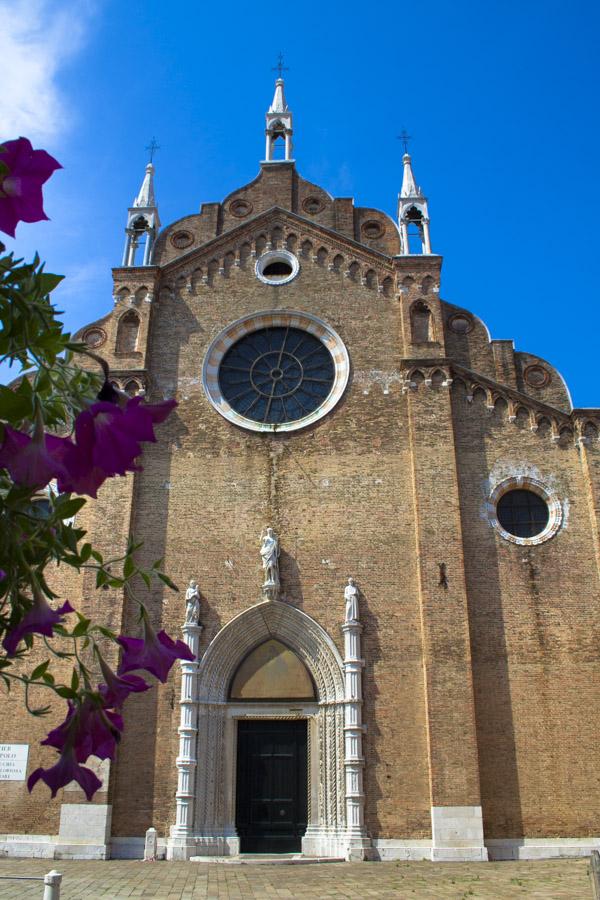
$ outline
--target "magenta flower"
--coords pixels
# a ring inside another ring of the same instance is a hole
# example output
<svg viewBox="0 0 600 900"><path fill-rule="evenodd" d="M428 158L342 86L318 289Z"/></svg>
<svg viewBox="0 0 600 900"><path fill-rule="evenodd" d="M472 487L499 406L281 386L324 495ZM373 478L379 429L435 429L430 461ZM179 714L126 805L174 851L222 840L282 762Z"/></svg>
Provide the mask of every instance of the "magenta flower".
<svg viewBox="0 0 600 900"><path fill-rule="evenodd" d="M123 720L121 716L97 704L91 698L87 697L79 707L69 701L67 715L63 722L49 733L42 744L53 747L63 753L67 750L73 750L78 763L85 762L91 754L101 759L113 759L123 728Z"/></svg>
<svg viewBox="0 0 600 900"><path fill-rule="evenodd" d="M131 692L144 692L151 687L140 677L135 675L121 676L117 675L106 663L98 652L100 667L106 683L99 685L98 690L102 698L105 707L113 707L120 708Z"/></svg>
<svg viewBox="0 0 600 900"><path fill-rule="evenodd" d="M17 140L8 141L0 146L0 229L15 238L15 230L19 220L30 223L48 219L43 210L42 186L56 169L63 167L44 150L34 150L28 139L21 137Z"/></svg>
<svg viewBox="0 0 600 900"><path fill-rule="evenodd" d="M53 610L49 605L39 589L33 588L34 598L33 605L18 624L12 629L8 629L3 641L3 646L8 656L14 655L18 645L26 633L36 633L52 638L54 626L62 623L62 617L66 614L74 611L72 607L67 601L58 610Z"/></svg>
<svg viewBox="0 0 600 900"><path fill-rule="evenodd" d="M52 791L51 795L53 799L58 790L73 781L77 782L83 790L89 802L95 793L103 784L91 770L78 764L76 760L73 748L68 748L63 752L54 766L48 769L39 768L30 775L27 784L30 793L38 780L44 781Z"/></svg>
<svg viewBox="0 0 600 900"><path fill-rule="evenodd" d="M33 437L13 429L4 423L4 438L0 448L0 466L6 468L15 483L25 487L41 487L47 485L52 479L66 474L62 460L69 447L73 446L70 440L46 434L41 429Z"/></svg>
<svg viewBox="0 0 600 900"><path fill-rule="evenodd" d="M124 651L118 670L118 674L124 674L133 670L142 669L148 671L165 684L171 668L176 659L181 659L193 661L194 657L187 644L180 640L174 641L162 630L157 635L148 623L144 622L145 638L141 639L122 636L117 639Z"/></svg>
<svg viewBox="0 0 600 900"><path fill-rule="evenodd" d="M124 408L116 404L101 400L80 413L75 421L75 444L66 448L62 458L66 473L58 478L59 491L70 491L95 497L98 489L106 478L138 470L133 461L143 452L139 442L156 440L152 424L164 421L176 404L173 399L156 405L144 404L142 398L136 397L129 400Z"/></svg>

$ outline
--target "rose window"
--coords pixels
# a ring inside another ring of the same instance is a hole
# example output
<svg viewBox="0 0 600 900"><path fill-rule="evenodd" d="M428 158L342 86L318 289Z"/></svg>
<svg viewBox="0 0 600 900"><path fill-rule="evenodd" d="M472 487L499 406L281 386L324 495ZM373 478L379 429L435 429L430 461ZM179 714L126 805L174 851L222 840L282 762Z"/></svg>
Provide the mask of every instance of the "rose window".
<svg viewBox="0 0 600 900"><path fill-rule="evenodd" d="M330 353L324 344L314 335L294 327L277 327L260 329L239 339L224 356L219 369L219 384L223 396L234 410L246 418L265 424L275 424L295 421L309 415L323 403L331 391L334 381L334 364Z"/></svg>

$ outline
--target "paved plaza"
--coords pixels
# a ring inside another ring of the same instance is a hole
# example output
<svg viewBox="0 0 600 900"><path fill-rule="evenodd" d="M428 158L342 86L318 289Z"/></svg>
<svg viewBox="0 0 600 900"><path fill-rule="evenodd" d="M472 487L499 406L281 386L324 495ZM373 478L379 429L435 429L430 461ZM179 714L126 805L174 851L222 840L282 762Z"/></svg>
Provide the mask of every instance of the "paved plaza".
<svg viewBox="0 0 600 900"><path fill-rule="evenodd" d="M539 898L543 900L592 900L593 892L588 872L589 859L571 859L528 862L506 862L482 864L409 862L367 863L332 863L297 865L248 865L119 861L99 862L2 859L0 863L0 875L42 875L54 868L63 874L62 900L153 898L160 900L194 900L198 898L327 898L429 898L433 900L503 900L507 898ZM41 900L44 890L41 882L10 881L0 880L0 900Z"/></svg>

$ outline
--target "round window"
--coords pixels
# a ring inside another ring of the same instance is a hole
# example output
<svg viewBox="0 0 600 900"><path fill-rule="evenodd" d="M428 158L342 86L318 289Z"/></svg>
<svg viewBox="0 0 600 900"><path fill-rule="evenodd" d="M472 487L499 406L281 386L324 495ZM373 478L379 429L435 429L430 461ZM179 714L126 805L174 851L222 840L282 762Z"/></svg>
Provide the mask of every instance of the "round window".
<svg viewBox="0 0 600 900"><path fill-rule="evenodd" d="M330 392L334 381L334 366L330 352L317 337L299 329L287 327L263 328L243 337L230 348L222 360L219 371L219 384L223 395L233 409L245 417L266 424L276 424L295 421L309 415L322 404Z"/></svg>
<svg viewBox="0 0 600 900"><path fill-rule="evenodd" d="M173 246L178 249L184 249L192 245L194 241L194 236L189 231L181 230L171 235L170 241Z"/></svg>
<svg viewBox="0 0 600 900"><path fill-rule="evenodd" d="M88 346L93 349L99 347L105 343L106 339L106 334L103 329L97 327L93 327L88 329L84 332L83 339Z"/></svg>
<svg viewBox="0 0 600 900"><path fill-rule="evenodd" d="M348 381L349 361L345 347L335 332L311 315L288 311L259 313L234 323L213 341L204 362L203 382L208 398L219 413L232 422L255 431L295 430L316 421L330 411L340 398Z"/></svg>
<svg viewBox="0 0 600 900"><path fill-rule="evenodd" d="M266 284L279 285L285 284L289 282L298 274L299 268L299 264L297 258L290 252L286 250L272 250L262 254L256 263L256 274L258 278Z"/></svg>
<svg viewBox="0 0 600 900"><path fill-rule="evenodd" d="M547 526L549 519L549 511L546 502L539 495L529 490L518 489L508 491L499 500L497 504L497 517L500 524L506 531L515 536L528 538L536 536L543 532Z"/></svg>
<svg viewBox="0 0 600 900"><path fill-rule="evenodd" d="M540 365L532 365L525 368L524 376L526 383L531 386L536 388L540 388L550 383L551 377L547 369Z"/></svg>
<svg viewBox="0 0 600 900"><path fill-rule="evenodd" d="M488 512L491 523L506 540L523 545L530 545L542 543L554 535L559 529L562 523L562 508L558 497L549 491L543 484L532 478L515 477L508 479L496 487L488 500Z"/></svg>

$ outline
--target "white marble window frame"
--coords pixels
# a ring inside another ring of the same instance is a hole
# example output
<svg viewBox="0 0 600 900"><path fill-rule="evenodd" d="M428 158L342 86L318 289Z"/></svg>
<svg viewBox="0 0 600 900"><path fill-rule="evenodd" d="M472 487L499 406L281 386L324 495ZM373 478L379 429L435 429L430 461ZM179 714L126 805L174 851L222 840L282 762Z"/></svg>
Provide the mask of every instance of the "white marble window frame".
<svg viewBox="0 0 600 900"><path fill-rule="evenodd" d="M528 476L513 476L503 480L492 490L487 502L487 511L490 524L503 539L520 546L533 546L542 544L549 540L557 534L563 523L563 513L562 504L558 496L547 484ZM520 537L509 532L499 522L497 514L497 505L502 496L512 490L528 490L538 495L547 504L549 516L547 524L543 531L531 537Z"/></svg>
<svg viewBox="0 0 600 900"><path fill-rule="evenodd" d="M296 278L300 270L300 265L296 256L289 251L284 249L268 250L258 258L255 265L255 273L257 278L266 285L275 286L281 286L289 283ZM290 274L284 278L272 278L266 277L263 273L266 267L270 264L276 262L284 262L290 265L292 270Z"/></svg>
<svg viewBox="0 0 600 900"><path fill-rule="evenodd" d="M347 350L339 335L323 321L311 314L291 309L265 310L248 315L231 323L215 337L208 349L203 363L202 380L205 393L212 406L227 420L247 430L258 432L289 432L298 430L314 423L329 413L342 397L348 382L350 371L350 362ZM231 346L246 335L263 328L287 326L305 331L320 339L331 355L334 367L334 380L331 390L319 407L300 419L283 423L262 423L247 418L234 410L222 394L219 383L219 369L222 359Z"/></svg>

